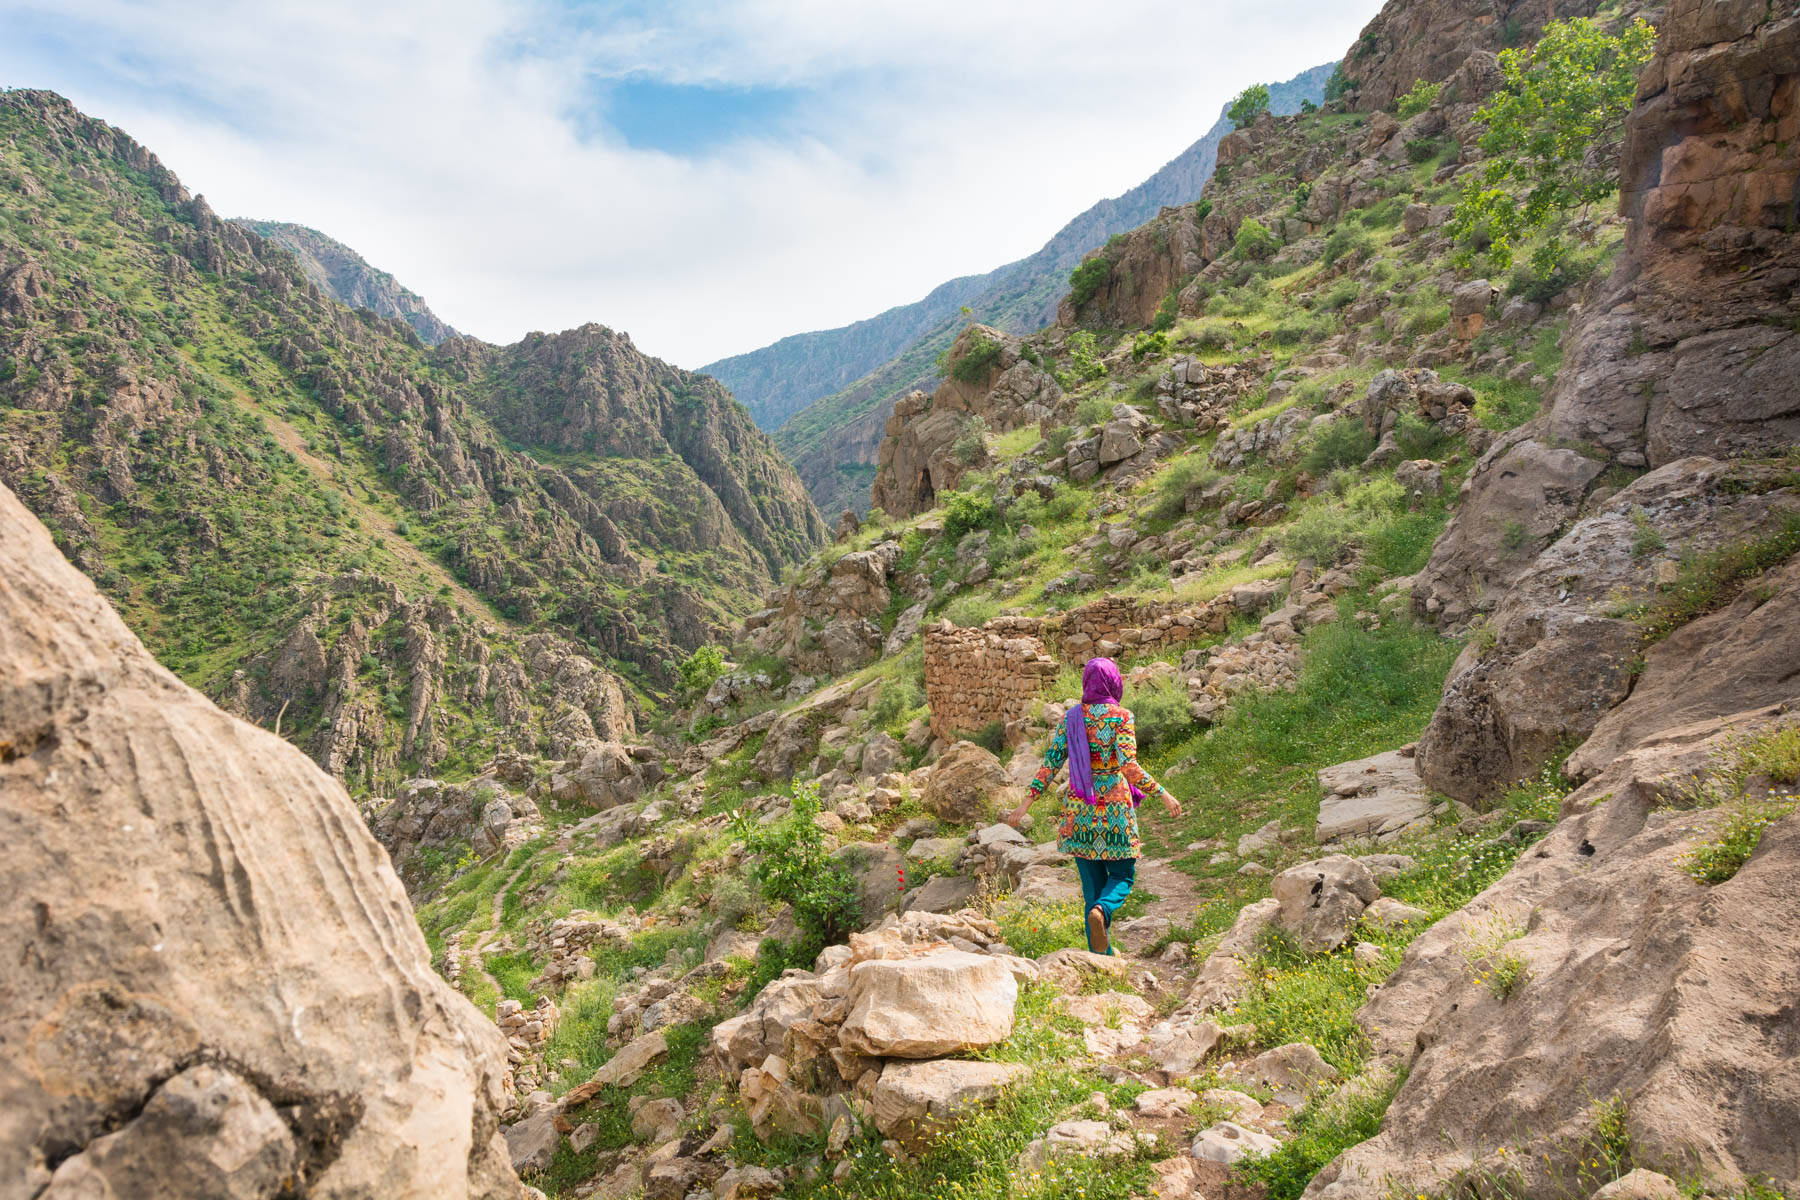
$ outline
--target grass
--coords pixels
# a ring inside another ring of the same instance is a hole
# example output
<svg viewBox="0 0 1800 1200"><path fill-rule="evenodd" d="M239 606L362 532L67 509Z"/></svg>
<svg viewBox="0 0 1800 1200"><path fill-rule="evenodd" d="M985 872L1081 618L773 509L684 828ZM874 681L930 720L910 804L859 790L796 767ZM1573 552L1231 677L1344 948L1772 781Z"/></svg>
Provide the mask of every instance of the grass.
<svg viewBox="0 0 1800 1200"><path fill-rule="evenodd" d="M1800 514L1787 514L1778 519L1774 530L1761 536L1725 545L1709 552L1684 556L1679 564L1676 581L1655 596L1641 602L1621 606L1615 613L1637 623L1644 632L1646 646L1660 642L1693 620L1729 605L1745 582L1800 553Z"/></svg>
<svg viewBox="0 0 1800 1200"><path fill-rule="evenodd" d="M1404 1071L1380 1077L1366 1077L1349 1085L1342 1098L1313 1102L1301 1109L1289 1123L1289 1133L1273 1154L1251 1156L1234 1171L1238 1179L1260 1184L1267 1189L1267 1200L1298 1200L1319 1170L1346 1150L1376 1135L1389 1105L1405 1079Z"/></svg>

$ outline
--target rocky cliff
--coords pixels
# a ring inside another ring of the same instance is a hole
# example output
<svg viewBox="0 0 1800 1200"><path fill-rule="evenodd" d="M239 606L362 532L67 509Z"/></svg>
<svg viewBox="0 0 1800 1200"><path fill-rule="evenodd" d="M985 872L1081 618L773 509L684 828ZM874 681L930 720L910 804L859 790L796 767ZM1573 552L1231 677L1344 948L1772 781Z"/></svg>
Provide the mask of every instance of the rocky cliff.
<svg viewBox="0 0 1800 1200"><path fill-rule="evenodd" d="M372 266L352 249L312 228L292 223L238 218L234 222L293 252L309 282L330 297L350 307L405 321L427 345L434 346L457 334L455 330L438 318L419 295L401 285L393 276Z"/></svg>
<svg viewBox="0 0 1800 1200"><path fill-rule="evenodd" d="M645 690L667 687L669 662L718 635L787 564L823 538L823 522L772 445L715 383L643 357L625 337L594 326L501 349L460 337L426 350L408 325L340 304L313 285L289 251L215 215L140 145L46 92L0 95L0 480L7 481L173 669L239 713L279 728L358 789L390 784L416 770L476 771L497 749L628 733L632 719L616 670Z"/></svg>
<svg viewBox="0 0 1800 1200"><path fill-rule="evenodd" d="M1638 681L1644 642L1639 625L1619 618L1632 603L1680 586L1684 562L1763 547L1776 562L1790 553L1778 540L1792 526L1795 491L1791 465L1778 461L1800 441L1799 237L1793 225L1800 165L1792 134L1800 129L1800 17L1772 17L1751 23L1715 4L1671 3L1654 60L1641 81L1622 167L1622 210L1632 220L1626 249L1606 286L1570 329L1564 370L1541 417L1496 441L1465 484L1466 500L1415 584L1414 604L1444 625L1458 626L1483 613L1488 634L1465 654L1420 752L1426 781L1447 793L1474 799L1534 770L1557 746L1585 737ZM1704 683L1706 669L1757 674L1748 660L1720 661L1690 637L1678 641L1694 659L1685 685L1713 698L1688 717L1718 716L1762 697ZM1749 657L1791 663L1792 646L1779 638ZM1725 584L1709 605L1726 608L1736 593Z"/></svg>
<svg viewBox="0 0 1800 1200"><path fill-rule="evenodd" d="M409 1195L508 1200L522 1195L498 1129L511 1081L499 1032L432 971L427 948L390 866L341 787L282 740L226 715L159 665L88 580L61 557L45 527L0 487L0 821L6 829L8 894L0 913L0 950L7 956L7 1002L0 1016L0 1194L9 1197L363 1197Z"/></svg>

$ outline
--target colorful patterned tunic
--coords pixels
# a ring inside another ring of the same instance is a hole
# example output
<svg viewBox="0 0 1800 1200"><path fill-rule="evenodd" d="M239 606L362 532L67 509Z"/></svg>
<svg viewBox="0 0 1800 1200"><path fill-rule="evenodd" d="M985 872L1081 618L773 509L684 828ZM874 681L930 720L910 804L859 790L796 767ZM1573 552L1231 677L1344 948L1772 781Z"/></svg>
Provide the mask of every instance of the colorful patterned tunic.
<svg viewBox="0 0 1800 1200"><path fill-rule="evenodd" d="M1101 801L1090 805L1064 789L1057 848L1078 858L1109 860L1137 858L1141 852L1141 841L1129 784L1136 784L1145 797L1167 798L1166 790L1137 763L1133 717L1129 710L1119 705L1103 703L1087 706L1087 730L1095 791ZM1066 725L1061 723L1029 788L1034 799L1043 794L1068 757Z"/></svg>

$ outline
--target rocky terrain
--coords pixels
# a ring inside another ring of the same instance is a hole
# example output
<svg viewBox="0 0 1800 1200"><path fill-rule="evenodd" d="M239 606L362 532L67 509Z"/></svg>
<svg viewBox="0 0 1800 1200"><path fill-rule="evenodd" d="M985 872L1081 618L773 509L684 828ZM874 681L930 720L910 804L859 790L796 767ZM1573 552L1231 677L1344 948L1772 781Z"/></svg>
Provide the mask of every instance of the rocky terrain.
<svg viewBox="0 0 1800 1200"><path fill-rule="evenodd" d="M308 281L327 295L352 308L369 310L377 315L406 321L426 344L434 347L457 333L438 318L419 295L399 284L392 276L372 266L350 248L311 228L291 223L238 218L233 222L294 253Z"/></svg>
<svg viewBox="0 0 1800 1200"><path fill-rule="evenodd" d="M920 301L838 329L792 336L765 348L698 368L725 383L794 463L815 502L826 512L867 511L869 479L893 404L911 390L934 386L939 376L938 358L967 322L965 307L978 319L1017 334L1035 331L1052 318L1068 272L1088 251L1136 227L1163 207L1196 200L1213 169L1218 143L1233 129L1223 115L1205 135L1149 178L1121 196L1103 200L1072 220L1035 254L986 274L951 280ZM1320 100L1333 67L1327 64L1270 87L1271 110L1285 115Z"/></svg>
<svg viewBox="0 0 1800 1200"><path fill-rule="evenodd" d="M1408 1195L1767 1200L1800 1194L1796 884L1800 876L1800 461L1796 449L1794 195L1800 16L1694 0L1602 7L1600 33L1642 15L1661 29L1624 120L1616 205L1558 215L1505 267L1450 223L1465 184L1485 169L1482 105L1506 84L1495 48L1532 36L1552 13L1393 0L1346 58L1347 91L1317 112L1265 117L1223 139L1206 192L1092 253L1047 329L960 328L935 387L902 397L884 427L870 510L743 609L712 656L687 661L681 701L648 713L523 628L485 678L556 690L566 708L536 739L371 788L360 808L412 901L435 972L491 1018L446 1071L477 1063L517 1177L546 1197L1341 1200ZM1112 928L1117 956L1087 954L1075 872L1055 846L1053 797L1016 829L997 820L1020 796L1094 653L1120 660L1144 763L1185 802L1179 821L1146 809L1137 888ZM537 422L502 388L488 402L555 462L606 435L605 396L628 376L595 332L461 352L455 378L561 391L565 405ZM241 1063L207 1059L124 1123L90 1113L79 1134L11 1134L38 1196L140 1160L175 1105L243 1106L284 1165L275 1125L218 1068L275 1098ZM57 689L22 691L0 765L54 800L47 756L91 753L32 715ZM13 910L27 960L70 891L86 904L85 876L36 873ZM231 928L257 886L222 870L194 926ZM563 357L578 335L596 339L579 370ZM224 735L267 738L205 710ZM43 836L74 841L54 808ZM256 1175L241 1194L285 1195Z"/></svg>
<svg viewBox="0 0 1800 1200"><path fill-rule="evenodd" d="M330 299L281 245L215 215L139 145L46 92L10 91L0 101L0 476L50 527L63 551L96 581L164 662L232 711L279 730L357 791L386 790L419 770L472 771L500 748L567 747L583 737L628 735L646 697L672 688L674 661L722 634L781 571L821 541L825 527L791 470L717 383L641 356L625 335L594 325L501 348L458 337L430 350L408 325Z"/></svg>

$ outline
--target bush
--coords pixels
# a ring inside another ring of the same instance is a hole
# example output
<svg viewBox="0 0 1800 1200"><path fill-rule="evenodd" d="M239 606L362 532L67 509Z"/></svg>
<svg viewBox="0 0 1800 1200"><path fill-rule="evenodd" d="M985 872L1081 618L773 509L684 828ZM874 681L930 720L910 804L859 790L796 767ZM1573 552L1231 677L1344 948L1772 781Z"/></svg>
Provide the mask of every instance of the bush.
<svg viewBox="0 0 1800 1200"><path fill-rule="evenodd" d="M1049 457L1054 458L1063 456L1069 442L1073 438L1074 432L1073 428L1069 426L1060 426L1053 429L1043 436Z"/></svg>
<svg viewBox="0 0 1800 1200"><path fill-rule="evenodd" d="M1139 360L1149 355L1159 355L1167 352L1169 341L1167 334L1159 330L1140 332L1134 336L1131 353L1134 360Z"/></svg>
<svg viewBox="0 0 1800 1200"><path fill-rule="evenodd" d="M1096 339L1093 333L1087 330L1078 330L1068 336L1066 344L1070 356L1072 369L1079 380L1090 381L1103 377L1107 372L1106 366L1099 358Z"/></svg>
<svg viewBox="0 0 1800 1200"><path fill-rule="evenodd" d="M1095 255L1082 262L1071 273L1069 280L1072 301L1078 309L1091 301L1100 288L1110 277L1110 264L1104 255Z"/></svg>
<svg viewBox="0 0 1800 1200"><path fill-rule="evenodd" d="M953 740L967 740L981 747L998 756L1004 749L1004 724L997 720L988 723L979 729L971 732L957 731Z"/></svg>
<svg viewBox="0 0 1800 1200"><path fill-rule="evenodd" d="M971 384L979 383L1002 356L1002 347L1000 343L980 333L974 333L969 339L964 353L949 364L948 374L959 381Z"/></svg>
<svg viewBox="0 0 1800 1200"><path fill-rule="evenodd" d="M1239 227L1234 244L1234 252L1241 260L1262 261L1273 255L1282 246L1279 237L1255 218L1247 218Z"/></svg>
<svg viewBox="0 0 1800 1200"><path fill-rule="evenodd" d="M1231 335L1223 326L1207 325L1198 330L1190 340L1195 347L1204 353L1214 353L1228 350L1231 345Z"/></svg>
<svg viewBox="0 0 1800 1200"><path fill-rule="evenodd" d="M953 444L951 449L953 457L964 466L971 466L981 461L987 454L985 436L988 428L986 422L979 415L970 418Z"/></svg>
<svg viewBox="0 0 1800 1200"><path fill-rule="evenodd" d="M1353 416L1341 416L1327 424L1316 434L1303 460L1303 466L1315 475L1322 475L1336 469L1359 466L1375 448L1375 439L1368 432L1360 419Z"/></svg>
<svg viewBox="0 0 1800 1200"><path fill-rule="evenodd" d="M1445 445L1447 440L1437 428L1415 414L1407 413L1400 417L1394 429L1395 440L1407 459L1426 459L1434 457Z"/></svg>
<svg viewBox="0 0 1800 1200"><path fill-rule="evenodd" d="M707 645L696 649L676 667L683 703L691 703L705 694L722 673L726 654L721 646Z"/></svg>
<svg viewBox="0 0 1800 1200"><path fill-rule="evenodd" d="M1213 210L1214 204L1211 199L1202 199L1195 204L1194 223L1198 225L1203 223Z"/></svg>
<svg viewBox="0 0 1800 1200"><path fill-rule="evenodd" d="M969 532L994 526L998 514L992 499L972 493L950 492L943 496L944 520L944 537L947 543L953 545Z"/></svg>
<svg viewBox="0 0 1800 1200"><path fill-rule="evenodd" d="M1173 328L1178 315L1179 295L1177 289L1171 288L1159 305L1152 322L1152 329L1158 332L1165 332Z"/></svg>
<svg viewBox="0 0 1800 1200"><path fill-rule="evenodd" d="M1185 688L1177 679L1162 677L1153 682L1134 689L1128 706L1133 715L1139 753L1149 754L1167 749L1193 730L1194 724Z"/></svg>
<svg viewBox="0 0 1800 1200"><path fill-rule="evenodd" d="M1153 517L1168 519L1179 517L1185 510L1186 495L1196 488L1203 487L1217 480L1219 472L1210 466L1200 454L1189 454L1177 460L1156 479L1156 498L1151 510Z"/></svg>
<svg viewBox="0 0 1800 1200"><path fill-rule="evenodd" d="M1239 94L1227 108L1226 115L1233 123L1235 129L1241 129L1251 124L1270 108L1270 92L1267 85L1257 84L1249 87Z"/></svg>
<svg viewBox="0 0 1800 1200"><path fill-rule="evenodd" d="M1345 278L1337 281L1318 301L1319 308L1329 312L1334 312L1347 307L1353 303L1360 297L1361 287L1355 279Z"/></svg>
<svg viewBox="0 0 1800 1200"><path fill-rule="evenodd" d="M1333 564L1354 542L1360 526L1357 516L1345 507L1329 504L1317 504L1306 509L1288 527L1282 537L1283 546L1294 559L1310 558L1322 566Z"/></svg>
<svg viewBox="0 0 1800 1200"><path fill-rule="evenodd" d="M1311 115L1319 112L1319 105L1309 99L1303 99L1300 104L1299 111L1301 115Z"/></svg>
<svg viewBox="0 0 1800 1200"><path fill-rule="evenodd" d="M1429 109L1437 100L1443 88L1443 83L1428 83L1421 79L1416 81L1412 89L1397 99L1397 115L1402 120L1407 120Z"/></svg>
<svg viewBox="0 0 1800 1200"><path fill-rule="evenodd" d="M1435 138L1421 138L1407 141L1405 145L1405 154L1409 162L1415 164L1423 164L1436 158L1445 150L1445 142Z"/></svg>
<svg viewBox="0 0 1800 1200"><path fill-rule="evenodd" d="M1341 63L1335 66L1325 86L1323 93L1323 100L1328 103L1338 99L1348 90L1354 87L1354 81L1349 78L1344 71Z"/></svg>
<svg viewBox="0 0 1800 1200"><path fill-rule="evenodd" d="M857 884L848 867L832 858L826 847L824 832L815 821L820 811L819 789L815 783L803 782L795 785L792 810L787 816L766 827L750 826L743 834L749 852L759 856L752 873L767 901L792 905L795 920L808 941L824 946L841 940L861 925Z"/></svg>

